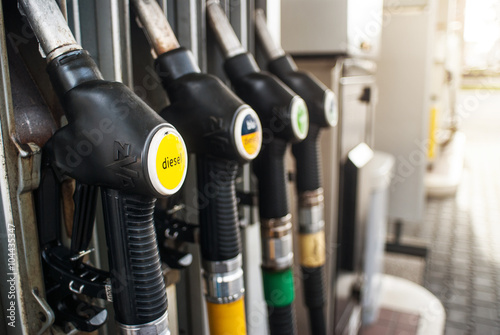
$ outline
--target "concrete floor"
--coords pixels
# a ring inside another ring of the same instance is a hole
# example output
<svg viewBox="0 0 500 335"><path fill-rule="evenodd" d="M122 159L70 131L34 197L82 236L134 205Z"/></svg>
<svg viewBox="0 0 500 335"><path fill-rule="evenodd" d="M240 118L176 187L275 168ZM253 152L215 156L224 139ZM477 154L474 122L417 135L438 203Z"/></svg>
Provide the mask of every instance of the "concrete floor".
<svg viewBox="0 0 500 335"><path fill-rule="evenodd" d="M422 225L405 227L404 233L405 239L426 242L429 249L429 255L426 259L423 274L419 267L408 263L415 281L422 279L423 285L440 299L446 310L447 317L445 334L479 334L483 335L500 334L500 91L467 90L461 92L458 98L459 128L466 134L465 165L461 183L455 196L446 198L428 199L425 219Z"/></svg>

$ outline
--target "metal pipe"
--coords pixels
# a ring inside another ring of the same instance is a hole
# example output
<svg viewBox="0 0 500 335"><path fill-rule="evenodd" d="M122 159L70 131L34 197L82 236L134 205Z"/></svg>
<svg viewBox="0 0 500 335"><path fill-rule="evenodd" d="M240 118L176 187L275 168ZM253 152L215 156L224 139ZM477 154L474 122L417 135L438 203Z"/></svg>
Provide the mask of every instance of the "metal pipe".
<svg viewBox="0 0 500 335"><path fill-rule="evenodd" d="M55 1L39 0L19 0L18 4L20 12L27 17L28 21L36 36L40 45L42 56L46 58L48 62L61 55L70 51L83 49L76 41L60 9L57 5Z"/></svg>
<svg viewBox="0 0 500 335"><path fill-rule="evenodd" d="M136 13L145 31L151 45L158 56L162 54L180 47L179 43L161 8L155 0L131 0L136 10Z"/></svg>
<svg viewBox="0 0 500 335"><path fill-rule="evenodd" d="M246 49L242 45L238 38L218 0L208 0L206 5L209 23L215 33L216 38L226 59L231 58L240 54L246 53Z"/></svg>
<svg viewBox="0 0 500 335"><path fill-rule="evenodd" d="M60 8L60 9L62 13L64 18L68 21L68 16L67 5L67 1L65 0L59 0Z"/></svg>
<svg viewBox="0 0 500 335"><path fill-rule="evenodd" d="M284 51L279 44L274 41L268 29L265 14L263 9L257 9L255 12L255 26L258 39L259 38L264 51L270 60L274 60L285 55Z"/></svg>

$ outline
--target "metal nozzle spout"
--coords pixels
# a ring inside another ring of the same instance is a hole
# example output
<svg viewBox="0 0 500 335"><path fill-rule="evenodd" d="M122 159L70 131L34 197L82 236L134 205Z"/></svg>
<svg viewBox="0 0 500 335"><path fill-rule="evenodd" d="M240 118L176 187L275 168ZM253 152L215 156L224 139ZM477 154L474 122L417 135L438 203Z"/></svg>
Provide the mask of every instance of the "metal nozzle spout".
<svg viewBox="0 0 500 335"><path fill-rule="evenodd" d="M245 53L246 49L242 45L235 33L218 0L208 0L206 5L209 24L212 28L221 47L224 55L226 59L231 58L237 55Z"/></svg>
<svg viewBox="0 0 500 335"><path fill-rule="evenodd" d="M180 47L179 43L161 8L155 0L131 0L134 6L139 20L145 30L147 36L151 45L158 56L172 50Z"/></svg>
<svg viewBox="0 0 500 335"><path fill-rule="evenodd" d="M255 13L255 26L258 38L265 53L266 53L270 60L276 59L285 55L284 51L279 44L274 41L268 29L265 14L263 9L257 9Z"/></svg>
<svg viewBox="0 0 500 335"><path fill-rule="evenodd" d="M83 49L76 41L60 9L54 0L19 0L18 5L20 11L22 15L26 16L28 21L36 36L40 45L40 48L48 62L65 53L74 50Z"/></svg>

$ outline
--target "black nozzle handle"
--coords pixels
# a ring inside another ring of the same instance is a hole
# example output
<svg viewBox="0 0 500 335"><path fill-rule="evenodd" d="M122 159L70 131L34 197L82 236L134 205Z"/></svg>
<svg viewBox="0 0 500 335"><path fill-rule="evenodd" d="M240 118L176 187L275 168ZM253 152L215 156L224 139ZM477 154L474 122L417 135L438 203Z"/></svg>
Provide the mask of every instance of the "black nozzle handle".
<svg viewBox="0 0 500 335"><path fill-rule="evenodd" d="M322 187L321 157L319 147L319 142L320 128L315 124L310 124L308 136L301 142L292 145L292 152L295 158L296 164L296 186L299 193L316 190Z"/></svg>
<svg viewBox="0 0 500 335"><path fill-rule="evenodd" d="M281 307L276 307L268 306L268 316L270 335L293 335L297 334L296 323L296 319L295 310L293 304L291 304Z"/></svg>
<svg viewBox="0 0 500 335"><path fill-rule="evenodd" d="M274 41L267 26L265 15L263 9L257 9L255 12L255 22L256 34L264 52L269 60L268 67L269 71L275 75L306 101L310 116L310 122L319 124L325 127L330 127L336 125L336 102L335 95L327 87L311 74L299 71L297 66L292 58L286 54L279 44Z"/></svg>
<svg viewBox="0 0 500 335"><path fill-rule="evenodd" d="M235 186L235 180L238 169L238 163L234 161L217 159L204 155L199 155L197 158L199 203L200 241L202 255L205 260L212 261L222 261L232 259L239 255L241 251L241 243Z"/></svg>
<svg viewBox="0 0 500 335"><path fill-rule="evenodd" d="M298 70L297 66L292 58L288 55L283 55L268 62L267 67L270 72L276 76L295 92L305 100L309 113L310 123L315 123L320 126L326 128L336 126L338 119L338 112L337 99L334 93L329 89L320 81L310 73Z"/></svg>
<svg viewBox="0 0 500 335"><path fill-rule="evenodd" d="M167 310L167 296L161 266L153 219L154 207L156 199L150 197L126 194L116 190L108 189L103 189L102 194L111 281L115 319L122 325L139 325L152 322L164 316Z"/></svg>
<svg viewBox="0 0 500 335"><path fill-rule="evenodd" d="M302 140L307 136L307 132L309 121L308 111L304 100L295 93L275 76L265 72L261 72L253 56L249 53L243 53L226 60L224 64L225 71L233 86L235 91L241 99L247 103L256 111L260 118L264 129L276 136L278 136L290 142L297 142Z"/></svg>
<svg viewBox="0 0 500 335"><path fill-rule="evenodd" d="M73 227L71 239L71 251L74 256L87 249L91 240L94 225L95 215L99 189L97 186L84 184L77 181L73 199L74 199L75 207L73 221Z"/></svg>
<svg viewBox="0 0 500 335"><path fill-rule="evenodd" d="M287 147L287 142L279 138L274 138L272 142L265 145L258 157L254 161L254 171L258 179L259 199L259 205L260 217L265 219L280 218L289 214L289 210L286 173L285 166L284 157Z"/></svg>
<svg viewBox="0 0 500 335"><path fill-rule="evenodd" d="M61 236L61 200L61 186L54 170L48 163L46 149L43 154L44 156L43 163L40 173L40 183L38 189L35 190L35 200L36 216L40 245L43 249L50 244L57 244Z"/></svg>
<svg viewBox="0 0 500 335"><path fill-rule="evenodd" d="M180 47L176 49L159 55L155 62L155 67L164 87L167 91L172 90L179 90L180 88L175 85L175 81L188 74L193 73L199 73L201 72L195 60L192 52L186 48Z"/></svg>
<svg viewBox="0 0 500 335"><path fill-rule="evenodd" d="M67 92L80 85L87 82L104 80L97 65L86 50L76 50L63 54L56 58L48 64L47 69L51 82L58 96L62 99Z"/></svg>

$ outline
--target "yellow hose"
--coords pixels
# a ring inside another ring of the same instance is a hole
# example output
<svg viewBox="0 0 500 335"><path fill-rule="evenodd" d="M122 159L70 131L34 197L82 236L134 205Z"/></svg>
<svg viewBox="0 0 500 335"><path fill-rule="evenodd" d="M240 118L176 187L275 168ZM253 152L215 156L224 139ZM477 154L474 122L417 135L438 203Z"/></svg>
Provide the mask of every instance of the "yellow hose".
<svg viewBox="0 0 500 335"><path fill-rule="evenodd" d="M438 110L434 105L431 109L430 116L429 136L428 157L429 159L433 160L436 154L436 138L437 124Z"/></svg>
<svg viewBox="0 0 500 335"><path fill-rule="evenodd" d="M224 304L216 304L207 302L207 308L211 334L224 335L246 335L246 324L245 315L244 298L241 298L235 302Z"/></svg>

